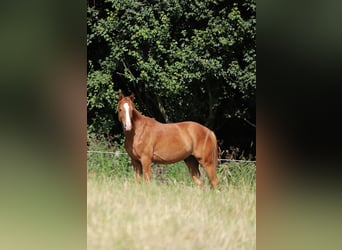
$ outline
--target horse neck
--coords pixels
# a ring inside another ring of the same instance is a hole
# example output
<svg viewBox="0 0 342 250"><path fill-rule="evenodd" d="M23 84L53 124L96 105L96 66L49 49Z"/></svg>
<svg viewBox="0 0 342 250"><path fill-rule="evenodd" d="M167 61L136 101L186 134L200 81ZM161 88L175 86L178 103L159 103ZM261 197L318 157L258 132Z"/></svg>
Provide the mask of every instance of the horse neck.
<svg viewBox="0 0 342 250"><path fill-rule="evenodd" d="M138 110L134 109L133 110L133 115L132 120L133 128L136 126L133 126L137 123L141 122L143 117L144 117Z"/></svg>

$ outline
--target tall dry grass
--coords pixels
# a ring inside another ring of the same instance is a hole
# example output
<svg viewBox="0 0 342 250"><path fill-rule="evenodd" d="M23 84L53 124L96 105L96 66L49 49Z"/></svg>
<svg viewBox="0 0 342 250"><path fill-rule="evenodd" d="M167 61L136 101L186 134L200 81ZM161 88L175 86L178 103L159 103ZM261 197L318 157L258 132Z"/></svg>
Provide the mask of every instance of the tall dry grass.
<svg viewBox="0 0 342 250"><path fill-rule="evenodd" d="M88 210L87 214L88 224L87 228L88 232L87 239L88 250L111 249L150 249L178 249L213 249L256 249L256 203L255 188L248 185L243 186L229 185L223 187L219 193L208 188L201 190L192 185L177 183L163 183L155 181L149 184L139 184L129 177L125 178L98 174L88 173Z"/></svg>

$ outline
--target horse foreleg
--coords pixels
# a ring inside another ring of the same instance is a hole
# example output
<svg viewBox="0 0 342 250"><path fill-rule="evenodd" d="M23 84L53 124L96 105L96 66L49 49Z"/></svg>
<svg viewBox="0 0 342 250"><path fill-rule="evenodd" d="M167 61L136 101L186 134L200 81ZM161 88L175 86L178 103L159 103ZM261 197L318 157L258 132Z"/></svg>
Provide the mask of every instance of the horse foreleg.
<svg viewBox="0 0 342 250"><path fill-rule="evenodd" d="M141 163L143 171L144 180L147 182L150 182L152 178L152 171L151 167L152 163L151 159L145 157L141 159Z"/></svg>
<svg viewBox="0 0 342 250"><path fill-rule="evenodd" d="M137 160L132 160L132 164L134 169L135 177L136 181L140 182L141 180L142 174L143 176L143 171L141 163Z"/></svg>

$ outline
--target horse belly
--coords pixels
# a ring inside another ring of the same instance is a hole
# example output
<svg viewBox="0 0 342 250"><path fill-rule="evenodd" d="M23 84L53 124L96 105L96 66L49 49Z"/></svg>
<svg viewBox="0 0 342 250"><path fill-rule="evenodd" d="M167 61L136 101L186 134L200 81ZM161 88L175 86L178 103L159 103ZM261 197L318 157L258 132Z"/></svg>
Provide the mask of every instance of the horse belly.
<svg viewBox="0 0 342 250"><path fill-rule="evenodd" d="M153 154L152 161L159 164L164 164L175 163L179 161L183 160L191 155L191 146L190 144L185 142L180 138L176 136L176 137L171 138L166 142L162 144L163 143L157 143L154 148Z"/></svg>
<svg viewBox="0 0 342 250"><path fill-rule="evenodd" d="M153 153L152 161L155 163L160 164L169 164L178 162L183 160L191 155L190 153L186 152L158 152L158 151Z"/></svg>

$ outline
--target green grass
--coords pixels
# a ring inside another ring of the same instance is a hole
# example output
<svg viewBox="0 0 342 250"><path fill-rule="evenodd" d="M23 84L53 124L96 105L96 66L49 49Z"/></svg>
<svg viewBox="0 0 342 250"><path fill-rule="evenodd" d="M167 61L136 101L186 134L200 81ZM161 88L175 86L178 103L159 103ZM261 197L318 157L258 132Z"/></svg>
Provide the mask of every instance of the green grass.
<svg viewBox="0 0 342 250"><path fill-rule="evenodd" d="M87 217L88 221L87 230L87 240L88 250L108 249L238 249L256 249L256 216L255 208L256 204L255 185L256 166L249 164L241 164L235 163L223 164L218 167L218 176L220 180L220 193L211 189L204 171L202 177L205 182L205 188L201 190L194 185L187 168L183 162L166 166L153 165L153 181L148 184L135 182L133 170L127 155L113 155L88 153L88 182ZM122 151L121 147L113 147L109 149L99 143L89 144L89 150Z"/></svg>

